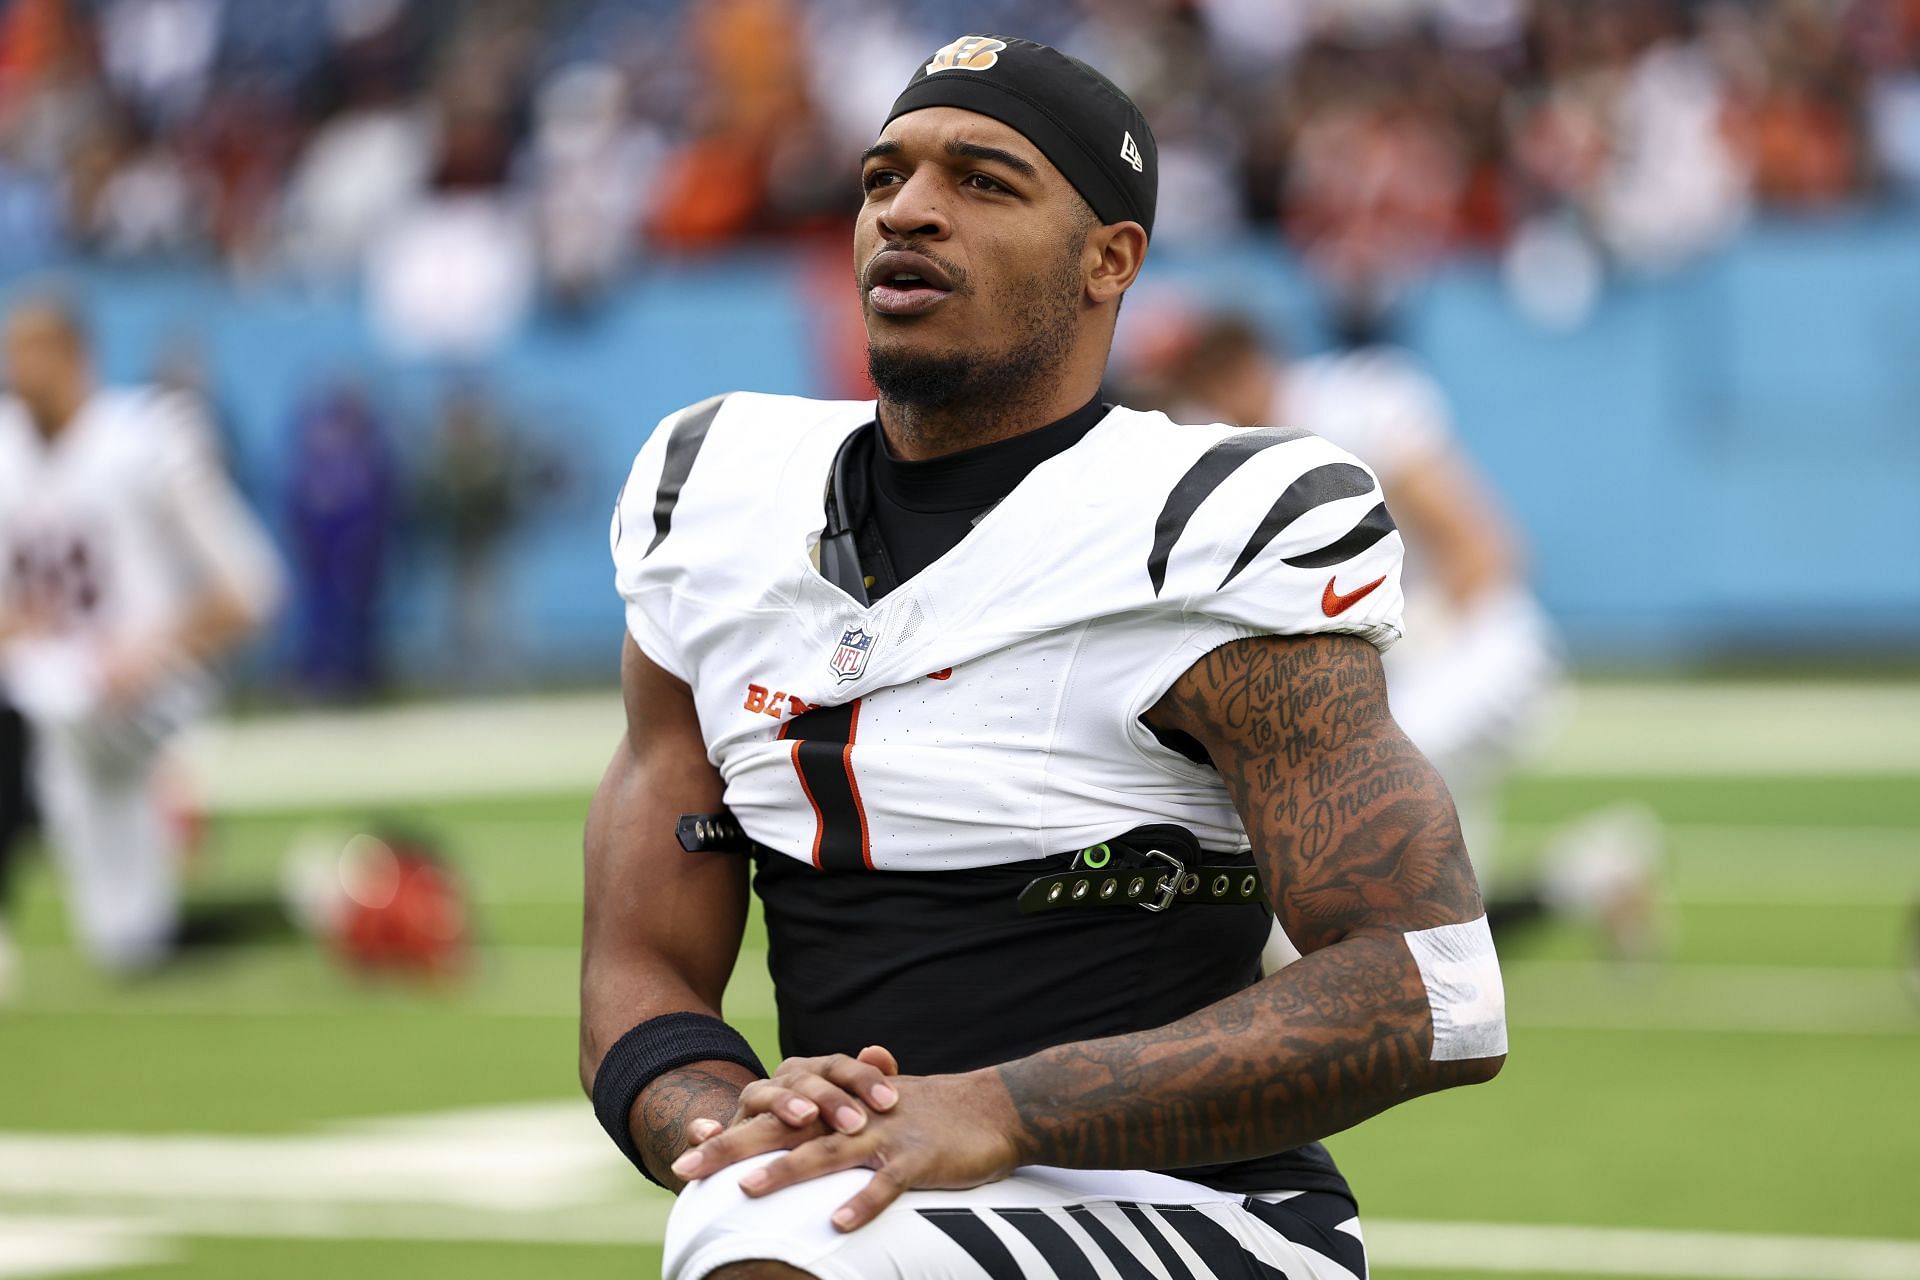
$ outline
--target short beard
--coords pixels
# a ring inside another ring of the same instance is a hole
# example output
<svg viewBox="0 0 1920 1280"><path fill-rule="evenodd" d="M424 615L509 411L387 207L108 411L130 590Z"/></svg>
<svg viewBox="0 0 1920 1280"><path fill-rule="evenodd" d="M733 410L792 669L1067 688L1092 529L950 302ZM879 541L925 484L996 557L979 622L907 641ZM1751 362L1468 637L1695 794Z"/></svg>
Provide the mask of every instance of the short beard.
<svg viewBox="0 0 1920 1280"><path fill-rule="evenodd" d="M962 352L932 353L869 348L868 373L883 399L897 405L919 409L961 408L977 404L1008 404L1024 399L1058 358L1052 354L1027 346L989 355Z"/></svg>
<svg viewBox="0 0 1920 1280"><path fill-rule="evenodd" d="M1055 270L1022 291L1028 304L1014 318L1014 341L998 352L963 351L921 352L871 344L868 353L868 373L883 399L894 405L920 410L961 410L978 407L996 418L1045 396L1073 345L1082 280L1078 268L1084 236L1063 257Z"/></svg>

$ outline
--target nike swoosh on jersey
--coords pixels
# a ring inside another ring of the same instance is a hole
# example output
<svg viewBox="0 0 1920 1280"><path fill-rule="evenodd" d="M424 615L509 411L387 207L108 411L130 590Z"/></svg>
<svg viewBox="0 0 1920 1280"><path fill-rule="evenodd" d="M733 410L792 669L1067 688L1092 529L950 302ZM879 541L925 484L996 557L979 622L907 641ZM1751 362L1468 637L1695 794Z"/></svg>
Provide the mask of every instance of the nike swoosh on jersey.
<svg viewBox="0 0 1920 1280"><path fill-rule="evenodd" d="M1330 578L1323 591L1321 606L1324 614L1330 618L1341 614L1382 585L1386 580L1384 575L1345 595L1337 593L1335 587L1336 577Z"/></svg>

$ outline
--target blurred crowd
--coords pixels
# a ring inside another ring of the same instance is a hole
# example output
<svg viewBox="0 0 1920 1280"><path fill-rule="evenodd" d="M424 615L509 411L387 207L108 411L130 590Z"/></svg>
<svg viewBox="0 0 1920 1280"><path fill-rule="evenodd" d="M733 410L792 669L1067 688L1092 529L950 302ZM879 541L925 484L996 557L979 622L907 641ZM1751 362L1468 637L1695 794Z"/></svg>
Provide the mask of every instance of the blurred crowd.
<svg viewBox="0 0 1920 1280"><path fill-rule="evenodd" d="M1656 267L1711 248L1758 208L1801 213L1920 195L1920 0L1068 0L1044 5L978 0L9 0L0 19L0 267L77 255L219 261L232 271L365 279L389 334L435 353L484 351L510 316L535 299L580 307L646 257L842 226L855 197L854 159L919 57L963 30L1009 31L1056 43L1107 70L1142 103L1159 136L1163 164L1160 241L1203 242L1247 233L1285 236L1329 283L1361 292L1390 287L1459 252L1507 252L1568 235L1615 263Z"/></svg>

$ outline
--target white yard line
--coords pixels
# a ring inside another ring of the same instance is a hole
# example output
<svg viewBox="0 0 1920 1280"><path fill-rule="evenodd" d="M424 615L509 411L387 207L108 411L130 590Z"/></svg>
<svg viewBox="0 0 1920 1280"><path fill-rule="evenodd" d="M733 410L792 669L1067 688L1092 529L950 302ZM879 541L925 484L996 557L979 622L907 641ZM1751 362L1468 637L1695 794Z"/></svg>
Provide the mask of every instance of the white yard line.
<svg viewBox="0 0 1920 1280"><path fill-rule="evenodd" d="M210 806L230 812L331 805L375 806L419 800L488 797L589 789L600 776L621 730L621 706L616 690L602 692L277 715L203 726L191 736L187 752ZM1610 683L1582 687L1561 731L1529 766L1531 772L1552 776L1716 776L1840 774L1885 776L1920 773L1920 682L1796 685L1758 683Z"/></svg>
<svg viewBox="0 0 1920 1280"><path fill-rule="evenodd" d="M0 1280L27 1280L31 1278L77 1275L167 1261L176 1252L168 1243L128 1222L81 1217L0 1215Z"/></svg>
<svg viewBox="0 0 1920 1280"><path fill-rule="evenodd" d="M1529 765L1532 772L1560 776L1898 775L1920 771L1920 681L1791 683L1762 682L1610 683L1580 687L1562 733Z"/></svg>
<svg viewBox="0 0 1920 1280"><path fill-rule="evenodd" d="M1895 968L1880 969L1677 963L1636 968L1606 962L1540 961L1503 962L1509 1019L1516 1028L1599 1031L1789 1035L1893 1035L1920 1038L1920 1007L1910 999Z"/></svg>

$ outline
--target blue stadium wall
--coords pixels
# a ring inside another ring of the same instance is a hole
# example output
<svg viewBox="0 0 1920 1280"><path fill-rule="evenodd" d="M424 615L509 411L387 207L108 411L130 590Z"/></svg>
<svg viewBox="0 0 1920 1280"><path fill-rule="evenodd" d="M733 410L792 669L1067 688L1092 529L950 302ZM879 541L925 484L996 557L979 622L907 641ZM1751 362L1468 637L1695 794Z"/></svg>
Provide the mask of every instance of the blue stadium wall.
<svg viewBox="0 0 1920 1280"><path fill-rule="evenodd" d="M1410 303L1404 335L1452 396L1463 434L1531 539L1538 586L1582 661L1613 666L1788 655L1883 657L1920 655L1920 230L1911 221L1869 220L1757 227L1729 251L1661 280L1615 281L1589 323L1573 334L1544 333L1515 311L1490 268L1467 264L1437 277ZM621 624L606 552L607 514L635 450L663 413L724 388L813 393L818 387L801 266L778 254L752 254L640 271L590 325L539 319L485 369L457 371L400 364L381 352L351 292L234 284L210 272L81 269L61 278L88 303L108 377L144 377L170 342L190 333L206 352L248 489L276 524L291 423L302 398L329 377L349 376L371 390L403 456L423 452L437 401L452 378L477 379L523 429L566 463L567 482L521 526L505 554L500 646L530 680L610 674ZM1312 347L1321 333L1311 294L1292 260L1262 244L1193 255L1159 254L1149 271L1160 280L1247 309ZM447 567L430 547L409 544L391 576L387 612L399 671L430 679L447 617Z"/></svg>

